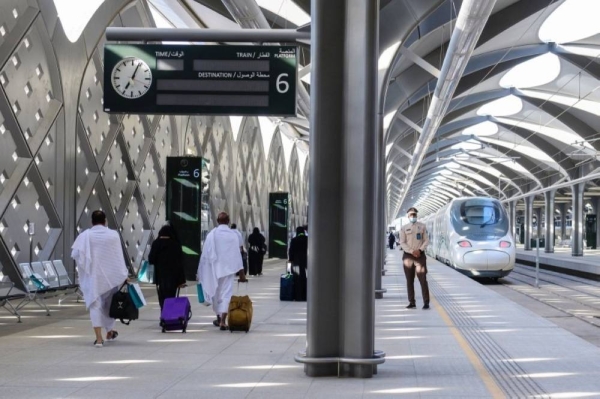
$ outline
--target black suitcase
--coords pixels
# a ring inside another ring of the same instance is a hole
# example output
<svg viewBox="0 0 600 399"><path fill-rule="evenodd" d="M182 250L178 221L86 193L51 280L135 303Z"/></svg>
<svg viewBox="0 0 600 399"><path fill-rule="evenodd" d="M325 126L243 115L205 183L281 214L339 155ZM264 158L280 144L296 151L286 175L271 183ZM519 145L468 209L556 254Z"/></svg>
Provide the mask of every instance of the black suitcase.
<svg viewBox="0 0 600 399"><path fill-rule="evenodd" d="M280 283L280 301L294 301L294 279L291 273L281 274Z"/></svg>

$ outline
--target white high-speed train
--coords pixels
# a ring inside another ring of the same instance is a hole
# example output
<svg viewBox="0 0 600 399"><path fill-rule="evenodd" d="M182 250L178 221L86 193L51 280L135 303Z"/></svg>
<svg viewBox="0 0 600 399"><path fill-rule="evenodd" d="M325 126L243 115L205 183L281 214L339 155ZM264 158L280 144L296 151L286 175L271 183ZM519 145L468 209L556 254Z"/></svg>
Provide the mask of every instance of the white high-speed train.
<svg viewBox="0 0 600 399"><path fill-rule="evenodd" d="M481 197L472 197L468 198L458 198L453 200L435 214L425 218L421 221L426 224L430 242L427 250L427 254L465 274L473 277L497 279L506 276L514 269L515 261L515 243L510 231L507 213L499 201L491 198Z"/></svg>

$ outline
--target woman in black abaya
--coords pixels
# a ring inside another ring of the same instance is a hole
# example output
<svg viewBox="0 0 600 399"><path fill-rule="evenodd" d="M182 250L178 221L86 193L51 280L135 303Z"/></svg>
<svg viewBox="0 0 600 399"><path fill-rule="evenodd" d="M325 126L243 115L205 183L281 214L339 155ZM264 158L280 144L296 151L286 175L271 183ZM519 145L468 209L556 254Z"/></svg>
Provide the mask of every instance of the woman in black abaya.
<svg viewBox="0 0 600 399"><path fill-rule="evenodd" d="M260 232L258 228L254 227L252 234L248 237L249 251L249 274L253 276L262 275L262 270L264 254L266 253L265 238Z"/></svg>
<svg viewBox="0 0 600 399"><path fill-rule="evenodd" d="M158 238L153 241L148 259L149 263L154 265L154 281L157 286L160 307L162 312L163 305L166 298L171 298L175 297L179 287L185 286L186 280L184 272L182 248L176 237L174 230L171 226L165 225L159 231Z"/></svg>

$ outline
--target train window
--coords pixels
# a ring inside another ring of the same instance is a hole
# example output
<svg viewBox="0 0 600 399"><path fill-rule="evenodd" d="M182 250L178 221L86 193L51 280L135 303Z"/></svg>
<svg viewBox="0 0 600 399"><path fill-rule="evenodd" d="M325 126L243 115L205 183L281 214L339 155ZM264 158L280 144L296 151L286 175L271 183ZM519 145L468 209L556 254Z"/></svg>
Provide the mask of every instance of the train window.
<svg viewBox="0 0 600 399"><path fill-rule="evenodd" d="M505 211L500 203L496 200L488 198L470 198L472 199L456 200L452 206L451 215L452 223L454 230L462 236L466 238L477 240L494 239L502 237L508 234L508 219Z"/></svg>
<svg viewBox="0 0 600 399"><path fill-rule="evenodd" d="M499 221L501 214L499 207L495 204L491 203L481 204L476 203L472 204L465 202L461 207L460 212L460 216L463 222L474 225L486 225L495 224Z"/></svg>

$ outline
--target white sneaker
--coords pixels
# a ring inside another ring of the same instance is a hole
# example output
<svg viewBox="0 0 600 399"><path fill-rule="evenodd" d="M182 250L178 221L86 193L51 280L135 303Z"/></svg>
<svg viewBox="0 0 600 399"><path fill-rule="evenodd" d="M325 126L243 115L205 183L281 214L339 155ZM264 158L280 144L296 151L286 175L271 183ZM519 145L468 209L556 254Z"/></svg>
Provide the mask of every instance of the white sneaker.
<svg viewBox="0 0 600 399"><path fill-rule="evenodd" d="M94 341L94 346L97 348L102 348L104 343L104 341L98 342L99 341Z"/></svg>

